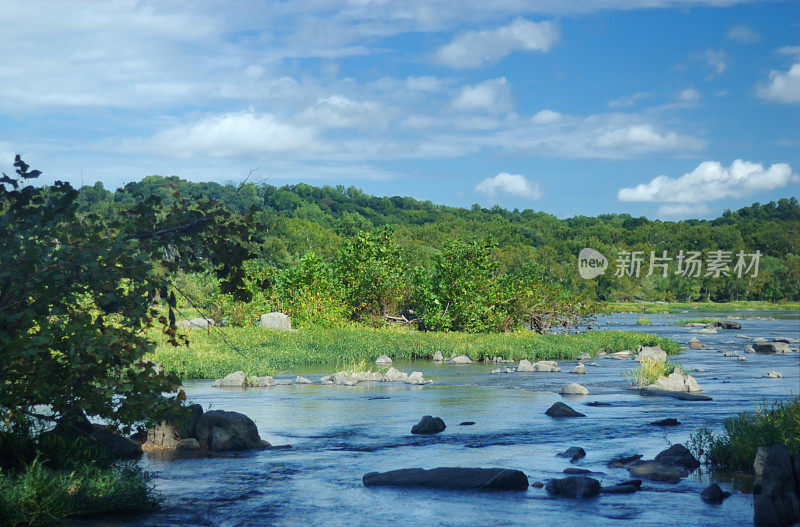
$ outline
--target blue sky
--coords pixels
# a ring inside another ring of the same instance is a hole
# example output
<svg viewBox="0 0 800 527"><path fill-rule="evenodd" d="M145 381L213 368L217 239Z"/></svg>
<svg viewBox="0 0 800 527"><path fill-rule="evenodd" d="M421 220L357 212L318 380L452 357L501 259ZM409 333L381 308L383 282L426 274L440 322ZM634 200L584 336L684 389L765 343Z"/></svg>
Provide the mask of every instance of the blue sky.
<svg viewBox="0 0 800 527"><path fill-rule="evenodd" d="M251 179L275 184L354 185L376 195L405 195L456 206L480 205L542 210L560 217L618 212L668 219L716 216L723 210L800 194L800 4L796 2L738 2L734 0L391 1L196 2L6 2L0 16L0 165L8 172L14 152L45 173L47 181L62 179L79 185L102 181L108 189L150 174L177 175L190 180L240 181L257 167Z"/></svg>

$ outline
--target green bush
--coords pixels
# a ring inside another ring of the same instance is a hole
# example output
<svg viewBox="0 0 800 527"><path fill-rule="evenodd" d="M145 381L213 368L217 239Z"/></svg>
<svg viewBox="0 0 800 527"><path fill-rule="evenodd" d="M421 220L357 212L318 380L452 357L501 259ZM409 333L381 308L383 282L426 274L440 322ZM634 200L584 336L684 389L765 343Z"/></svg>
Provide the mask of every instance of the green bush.
<svg viewBox="0 0 800 527"><path fill-rule="evenodd" d="M689 443L690 448L696 456L715 468L748 472L752 469L757 447L762 446L770 446L784 443L793 455L800 455L800 397L764 405L752 412L742 412L725 420L722 433L716 434L706 427L702 427L692 433Z"/></svg>
<svg viewBox="0 0 800 527"><path fill-rule="evenodd" d="M646 386L655 383L660 377L664 377L673 373L676 368L685 373L685 368L679 363L666 360L643 360L638 368L623 372L623 376L634 386Z"/></svg>

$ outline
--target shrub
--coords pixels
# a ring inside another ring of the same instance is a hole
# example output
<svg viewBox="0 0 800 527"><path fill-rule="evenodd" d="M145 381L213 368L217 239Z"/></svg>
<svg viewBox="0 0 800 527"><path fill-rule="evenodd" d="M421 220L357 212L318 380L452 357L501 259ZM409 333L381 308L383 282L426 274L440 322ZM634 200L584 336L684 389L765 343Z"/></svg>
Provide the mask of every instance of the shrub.
<svg viewBox="0 0 800 527"><path fill-rule="evenodd" d="M721 433L716 434L706 427L702 427L692 433L689 443L689 447L697 457L715 468L750 472L758 446L771 446L775 444L785 444L793 455L800 455L800 397L788 400L774 402L770 404L764 403L753 412L744 412L726 419Z"/></svg>
<svg viewBox="0 0 800 527"><path fill-rule="evenodd" d="M652 323L650 320L645 317L643 317L639 319L637 321L638 326L639 325L651 325Z"/></svg>
<svg viewBox="0 0 800 527"><path fill-rule="evenodd" d="M660 377L664 377L673 373L676 367L685 373L685 368L679 363L670 361L668 360L642 360L638 369L628 370L623 373L624 377L634 386L646 386L655 383Z"/></svg>

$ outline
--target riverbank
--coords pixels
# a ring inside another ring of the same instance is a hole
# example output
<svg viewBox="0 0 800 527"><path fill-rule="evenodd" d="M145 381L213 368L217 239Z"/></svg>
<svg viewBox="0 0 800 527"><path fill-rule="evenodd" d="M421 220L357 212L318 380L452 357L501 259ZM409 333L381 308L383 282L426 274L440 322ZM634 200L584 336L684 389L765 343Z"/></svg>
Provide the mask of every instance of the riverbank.
<svg viewBox="0 0 800 527"><path fill-rule="evenodd" d="M610 302L601 304L601 312L606 313L635 313L656 314L679 313L696 311L703 312L758 311L785 310L795 310L800 311L800 302L793 302L777 303L758 301L738 301L734 302Z"/></svg>
<svg viewBox="0 0 800 527"><path fill-rule="evenodd" d="M176 373L185 379L213 379L241 369L249 375L268 375L306 365L319 364L339 365L343 369L364 362L371 364L380 355L385 354L395 360L430 360L438 350L445 357L464 354L476 362L497 356L515 360L571 360L586 352L593 356L602 351L634 350L641 346L658 345L671 354L679 353L680 345L672 339L643 333L612 331L595 331L571 335L540 335L530 331L494 334L418 332L400 328L382 328L353 327L334 329L309 328L296 332L273 331L255 327L230 327L189 331L189 347L175 347L165 344L160 345L150 357L167 371Z"/></svg>

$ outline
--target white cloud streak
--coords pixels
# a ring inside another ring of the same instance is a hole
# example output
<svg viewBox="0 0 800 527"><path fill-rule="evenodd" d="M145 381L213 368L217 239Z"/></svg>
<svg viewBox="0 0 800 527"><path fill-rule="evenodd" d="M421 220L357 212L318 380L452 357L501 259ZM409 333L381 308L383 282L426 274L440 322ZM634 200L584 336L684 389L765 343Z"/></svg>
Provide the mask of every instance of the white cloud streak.
<svg viewBox="0 0 800 527"><path fill-rule="evenodd" d="M506 111L511 108L511 93L509 84L504 76L497 79L488 80L476 85L468 86L464 86L454 100L452 104L455 109L466 111L484 111L492 113L498 113Z"/></svg>
<svg viewBox="0 0 800 527"><path fill-rule="evenodd" d="M548 52L558 39L559 35L559 29L554 23L547 21L538 23L523 19L518 17L508 25L489 30L477 31L468 31L457 36L453 41L437 50L436 57L441 63L452 68L474 68L496 62L514 51L533 51Z"/></svg>
<svg viewBox="0 0 800 527"><path fill-rule="evenodd" d="M749 27L744 25L738 25L730 28L726 34L726 38L743 44L750 44L758 42L760 39L760 35Z"/></svg>

